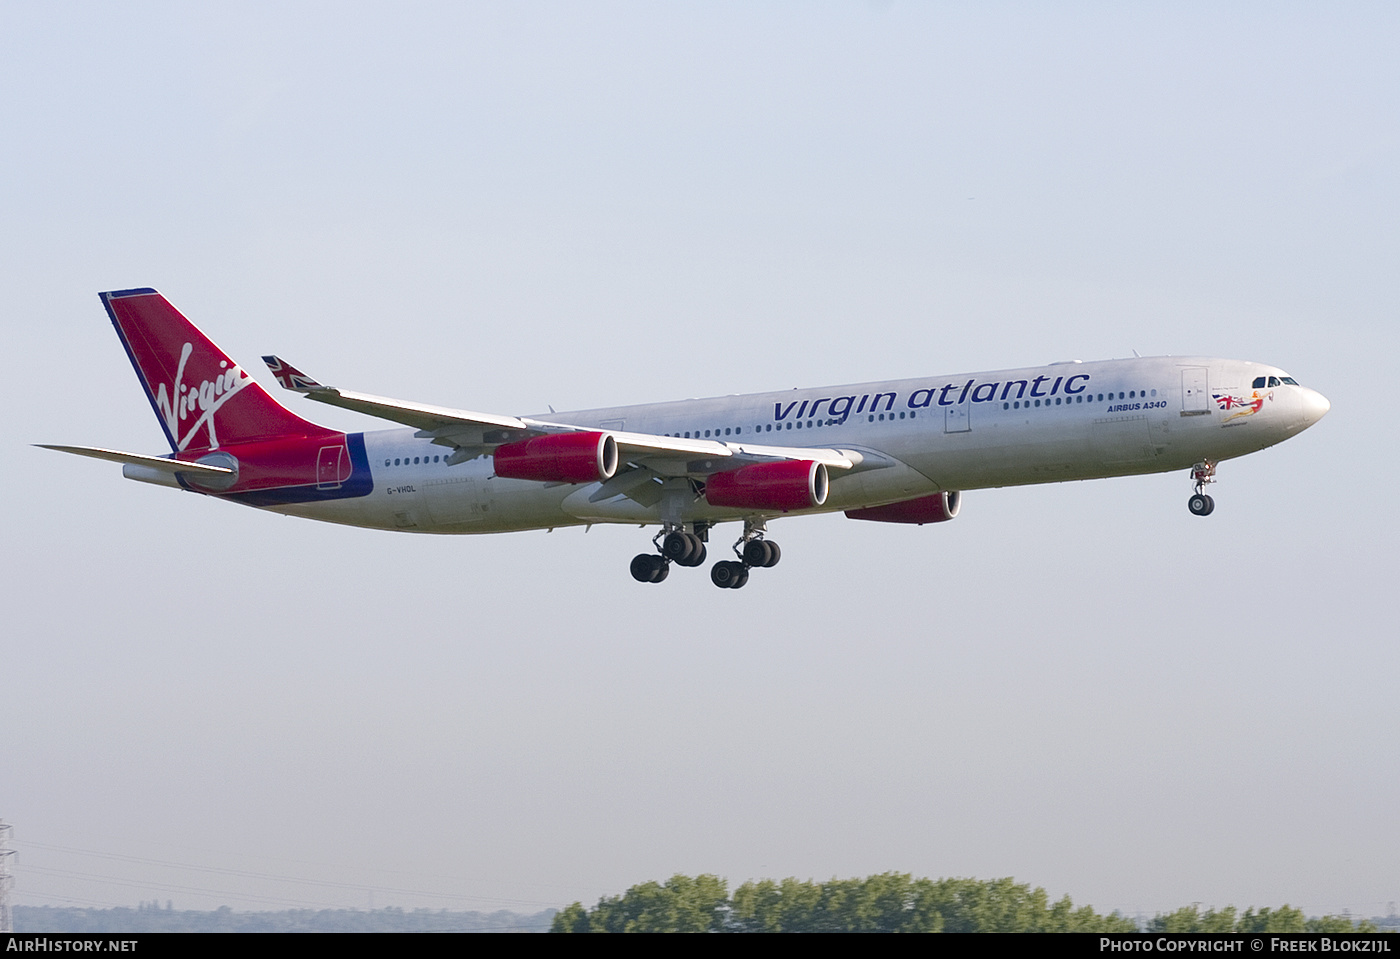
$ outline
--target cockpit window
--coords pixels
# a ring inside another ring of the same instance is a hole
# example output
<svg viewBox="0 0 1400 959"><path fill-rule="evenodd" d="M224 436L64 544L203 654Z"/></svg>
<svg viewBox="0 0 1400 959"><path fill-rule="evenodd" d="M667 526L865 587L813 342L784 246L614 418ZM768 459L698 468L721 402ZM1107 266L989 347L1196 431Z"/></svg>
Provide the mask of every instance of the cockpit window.
<svg viewBox="0 0 1400 959"><path fill-rule="evenodd" d="M1299 385L1293 377L1285 376L1281 378L1283 383L1289 385Z"/></svg>

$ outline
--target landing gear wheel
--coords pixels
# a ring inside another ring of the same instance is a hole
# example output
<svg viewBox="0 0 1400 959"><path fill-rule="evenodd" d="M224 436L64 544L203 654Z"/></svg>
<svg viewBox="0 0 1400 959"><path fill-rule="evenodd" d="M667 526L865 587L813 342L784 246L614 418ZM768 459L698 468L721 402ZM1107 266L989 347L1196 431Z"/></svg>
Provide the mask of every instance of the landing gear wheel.
<svg viewBox="0 0 1400 959"><path fill-rule="evenodd" d="M744 545L743 552L743 562L750 567L765 567L769 565L773 550L765 540L753 539Z"/></svg>
<svg viewBox="0 0 1400 959"><path fill-rule="evenodd" d="M706 544L697 537L694 537L697 549L690 559L685 565L692 567L698 567L705 563L707 556L707 549Z"/></svg>
<svg viewBox="0 0 1400 959"><path fill-rule="evenodd" d="M711 577L712 581L718 588L740 588L747 580L747 572L742 563L735 561L721 561L712 566Z"/></svg>
<svg viewBox="0 0 1400 959"><path fill-rule="evenodd" d="M669 564L664 557L654 554L639 554L631 561L630 570L633 578L640 582L660 583L669 575Z"/></svg>
<svg viewBox="0 0 1400 959"><path fill-rule="evenodd" d="M763 565L766 568L771 568L777 565L781 556L781 551L777 543L770 541L765 541L769 553L769 557Z"/></svg>
<svg viewBox="0 0 1400 959"><path fill-rule="evenodd" d="M1216 462L1209 460L1203 460L1192 467L1191 475L1194 482L1195 494L1188 500L1188 508L1193 515L1202 516L1210 515L1214 509L1214 499L1204 492L1207 485L1215 482Z"/></svg>
<svg viewBox="0 0 1400 959"><path fill-rule="evenodd" d="M661 554L670 559L684 566L690 565L688 561L695 551L691 535L681 531L675 531L666 535L661 544Z"/></svg>

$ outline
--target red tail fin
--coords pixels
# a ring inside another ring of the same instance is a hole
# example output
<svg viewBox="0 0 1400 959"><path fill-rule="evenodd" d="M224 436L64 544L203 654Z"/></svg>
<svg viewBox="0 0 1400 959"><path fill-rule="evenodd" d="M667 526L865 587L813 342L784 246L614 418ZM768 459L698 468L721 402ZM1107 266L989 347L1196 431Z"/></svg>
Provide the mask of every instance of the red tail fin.
<svg viewBox="0 0 1400 959"><path fill-rule="evenodd" d="M293 435L312 436L330 432L287 411L155 290L148 288L100 293L101 297L174 450L215 449L227 444Z"/></svg>

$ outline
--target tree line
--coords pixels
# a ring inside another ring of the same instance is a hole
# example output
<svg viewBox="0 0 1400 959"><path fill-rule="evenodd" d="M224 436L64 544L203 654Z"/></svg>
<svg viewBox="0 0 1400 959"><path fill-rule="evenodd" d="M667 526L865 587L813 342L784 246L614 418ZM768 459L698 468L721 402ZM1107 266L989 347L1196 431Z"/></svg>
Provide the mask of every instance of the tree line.
<svg viewBox="0 0 1400 959"><path fill-rule="evenodd" d="M1202 912L1194 905L1156 916L1142 929L1135 920L1117 913L1101 914L1089 906L1075 907L1068 895L1052 903L1044 889L1007 879L914 879L911 875L891 872L868 877L817 882L794 879L747 881L729 894L726 879L711 875L675 876L663 883L648 882L633 886L620 896L604 897L590 910L577 901L555 915L551 932L1087 932L1091 933L1154 932L1330 932L1377 931L1369 920L1357 925L1344 915L1310 919L1291 906L1238 913L1234 907Z"/></svg>

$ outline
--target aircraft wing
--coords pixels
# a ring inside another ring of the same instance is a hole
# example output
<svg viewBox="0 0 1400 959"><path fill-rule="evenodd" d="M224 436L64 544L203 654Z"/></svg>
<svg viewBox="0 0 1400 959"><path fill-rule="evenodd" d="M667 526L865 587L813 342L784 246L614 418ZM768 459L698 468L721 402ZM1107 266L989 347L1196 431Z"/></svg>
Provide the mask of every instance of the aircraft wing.
<svg viewBox="0 0 1400 959"><path fill-rule="evenodd" d="M283 387L302 394L313 400L415 427L420 438L431 438L436 444L455 448L448 463L464 462L504 444L541 435L571 432L608 432L615 440L622 459L667 475L703 475L752 463L785 460L819 461L829 468L852 469L866 459L858 451L815 448L777 447L746 443L733 443L610 430L527 418L459 410L326 387L277 356L264 356L264 361Z"/></svg>
<svg viewBox="0 0 1400 959"><path fill-rule="evenodd" d="M434 431L455 426L485 430L529 431L526 421L516 417L457 410L338 389L321 384L273 354L262 358L282 387L302 394L313 400L401 423L425 431Z"/></svg>

